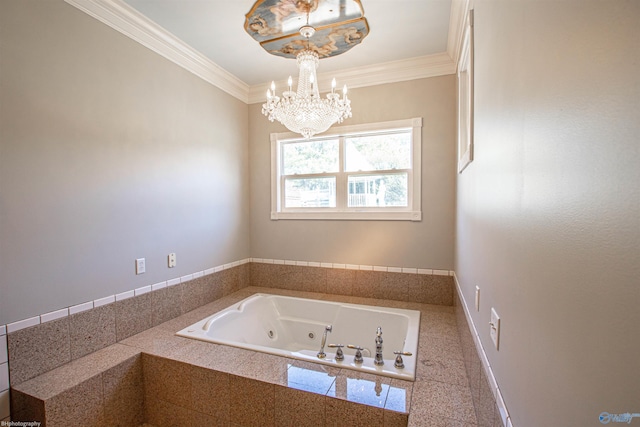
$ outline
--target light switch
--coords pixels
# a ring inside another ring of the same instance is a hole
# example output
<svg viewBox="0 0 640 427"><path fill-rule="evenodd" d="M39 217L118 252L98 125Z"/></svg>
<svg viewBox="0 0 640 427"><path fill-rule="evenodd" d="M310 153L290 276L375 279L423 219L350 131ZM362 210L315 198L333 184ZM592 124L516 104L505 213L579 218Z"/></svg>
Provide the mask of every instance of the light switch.
<svg viewBox="0 0 640 427"><path fill-rule="evenodd" d="M476 311L479 311L480 309L480 289L477 285L475 288L475 305Z"/></svg>

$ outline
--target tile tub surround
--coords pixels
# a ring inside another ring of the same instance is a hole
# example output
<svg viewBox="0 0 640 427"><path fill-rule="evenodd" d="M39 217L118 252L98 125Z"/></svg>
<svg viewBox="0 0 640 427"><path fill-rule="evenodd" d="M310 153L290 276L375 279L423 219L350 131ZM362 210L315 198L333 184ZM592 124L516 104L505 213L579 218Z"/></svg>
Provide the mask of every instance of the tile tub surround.
<svg viewBox="0 0 640 427"><path fill-rule="evenodd" d="M12 388L12 421L39 421L49 427L64 426L136 426L142 424L144 397L142 359L139 350L125 345L115 344L74 361Z"/></svg>
<svg viewBox="0 0 640 427"><path fill-rule="evenodd" d="M39 322L32 326L12 331L7 334L9 376L12 384L16 385L150 328L238 290L249 285L249 263L244 263L174 285L162 287L156 290L125 298L118 296L111 298L110 302L103 305L93 303L92 308L69 315L53 316L54 320Z"/></svg>
<svg viewBox="0 0 640 427"><path fill-rule="evenodd" d="M316 263L270 260L261 260L250 264L251 284L253 286L361 297L452 306L454 293L453 277L448 270L439 270L408 268L378 267L357 265Z"/></svg>
<svg viewBox="0 0 640 427"><path fill-rule="evenodd" d="M439 426L446 425L474 426L476 421L469 384L459 366L464 359L457 331L455 314L452 307L275 289L250 287L125 339L119 343L73 362L79 364L115 347L126 347L141 354L144 388L144 422L159 427L173 423L199 425L288 425L291 420L313 421L319 425ZM416 383L381 377L229 347L174 336L176 331L231 304L257 292L421 310L420 348L418 354L418 370ZM34 389L48 374L72 381L61 370L68 369L66 365L15 387L19 391L28 386ZM83 385L89 392L94 384Z"/></svg>
<svg viewBox="0 0 640 427"><path fill-rule="evenodd" d="M10 333L5 337L9 350L9 367L11 382L17 384L166 321L250 285L282 289L443 305L453 305L453 278L447 270L363 266L260 259L256 262L239 261L192 275L185 276L187 281L171 281L145 288L144 292L132 291L100 299L8 325Z"/></svg>
<svg viewBox="0 0 640 427"><path fill-rule="evenodd" d="M453 284L450 270L439 270L276 260L246 259L136 290L106 297L7 325L0 325L0 338L5 337L0 344L10 355L4 365L10 373L11 383L17 384L124 339L252 284L271 286L275 288L353 296L387 298L394 300L449 305L453 304ZM0 391L0 410L8 413L9 389Z"/></svg>

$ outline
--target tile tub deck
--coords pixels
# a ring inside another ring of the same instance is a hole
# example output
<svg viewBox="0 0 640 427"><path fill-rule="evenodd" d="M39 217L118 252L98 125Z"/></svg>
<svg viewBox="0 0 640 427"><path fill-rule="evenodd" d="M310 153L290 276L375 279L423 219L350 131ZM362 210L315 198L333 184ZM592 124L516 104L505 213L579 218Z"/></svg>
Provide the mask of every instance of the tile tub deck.
<svg viewBox="0 0 640 427"><path fill-rule="evenodd" d="M477 424L453 307L256 287L248 287L123 340L118 343L17 386L17 391L49 397L65 391L65 384L74 381L68 376L89 375L97 369L115 369L108 363L101 367L101 358L113 359L120 363L135 356L140 365L144 384L144 421L158 427L162 425L288 425L473 426ZM379 376L230 347L174 336L175 332L238 301L258 292L316 299L421 310L421 322L416 381L412 382ZM108 419L110 409L105 400L102 411L104 419ZM52 377L65 380L51 381Z"/></svg>

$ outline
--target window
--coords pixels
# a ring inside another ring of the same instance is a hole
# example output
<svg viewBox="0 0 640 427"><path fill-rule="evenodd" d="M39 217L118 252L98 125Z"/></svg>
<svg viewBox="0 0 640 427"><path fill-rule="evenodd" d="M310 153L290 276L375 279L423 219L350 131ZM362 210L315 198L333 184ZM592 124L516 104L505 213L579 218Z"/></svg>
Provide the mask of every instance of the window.
<svg viewBox="0 0 640 427"><path fill-rule="evenodd" d="M307 140L294 133L271 134L272 172L271 219L360 219L383 220L421 220L420 202L421 158L421 136L422 118L389 122L332 128L324 134Z"/></svg>

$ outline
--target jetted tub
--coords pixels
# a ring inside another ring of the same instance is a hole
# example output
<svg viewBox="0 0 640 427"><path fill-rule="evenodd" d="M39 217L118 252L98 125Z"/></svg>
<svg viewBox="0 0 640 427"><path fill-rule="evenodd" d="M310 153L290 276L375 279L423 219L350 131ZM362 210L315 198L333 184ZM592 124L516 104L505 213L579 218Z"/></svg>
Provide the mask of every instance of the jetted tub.
<svg viewBox="0 0 640 427"><path fill-rule="evenodd" d="M257 293L176 333L180 336L298 359L414 381L418 344L420 311L314 300ZM376 349L375 339L378 326L382 329L384 365L378 366L373 363ZM344 361L335 361L336 348L329 348L329 343L344 344ZM412 356L403 356L404 368L396 368L394 351L411 352ZM324 350L326 358L317 358L325 329L330 324L332 331L328 333ZM354 363L355 350L347 348L348 344L362 347L363 363Z"/></svg>

